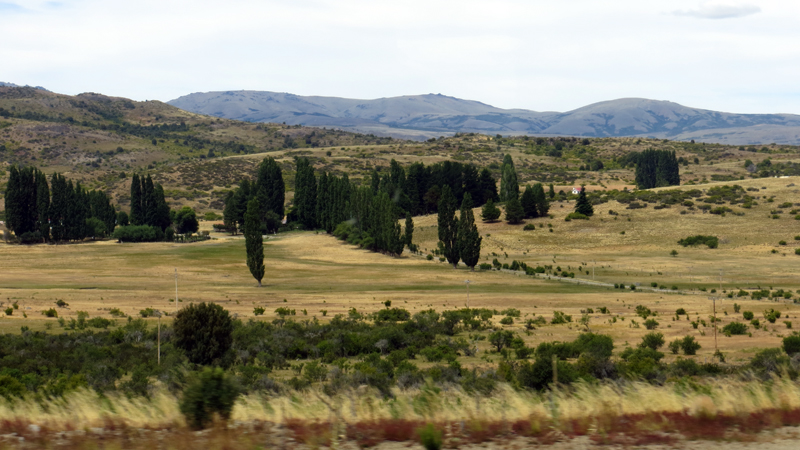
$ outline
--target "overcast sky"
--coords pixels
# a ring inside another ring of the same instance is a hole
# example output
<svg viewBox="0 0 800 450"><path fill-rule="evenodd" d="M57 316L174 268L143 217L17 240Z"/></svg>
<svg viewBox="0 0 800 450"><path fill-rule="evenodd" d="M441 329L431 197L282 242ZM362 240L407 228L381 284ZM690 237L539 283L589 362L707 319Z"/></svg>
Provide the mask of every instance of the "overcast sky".
<svg viewBox="0 0 800 450"><path fill-rule="evenodd" d="M248 89L368 99L413 94L439 93L507 108L521 108L539 111L566 111L599 101L632 96L668 100L695 107L738 113L800 113L800 2L796 0L518 0L392 0L301 0L153 1L76 0L72 1L0 0L0 81L41 86L59 93L74 94L90 91L140 100L151 99L166 101L193 92Z"/></svg>

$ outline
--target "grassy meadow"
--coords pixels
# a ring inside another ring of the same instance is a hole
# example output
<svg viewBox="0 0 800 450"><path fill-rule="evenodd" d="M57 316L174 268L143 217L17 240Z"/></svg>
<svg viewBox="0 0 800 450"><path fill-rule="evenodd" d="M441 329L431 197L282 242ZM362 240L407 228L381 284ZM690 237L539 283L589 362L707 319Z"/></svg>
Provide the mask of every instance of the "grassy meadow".
<svg viewBox="0 0 800 450"><path fill-rule="evenodd" d="M597 205L592 220L563 221L573 207L572 201L552 202L552 217L528 220L538 227L533 232L501 222L478 224L483 240L481 262L520 260L531 266L550 265L575 274L574 280L542 275L533 277L510 271L475 271L424 258L437 242L435 215L415 219L415 240L423 254L394 258L356 248L323 233L297 232L268 236L265 242L266 277L260 290L246 268L243 237L211 232L214 240L191 244L120 244L110 241L78 244L25 246L2 245L0 300L3 310L16 302L20 309L0 319L1 332L18 332L24 325L33 330L60 329L56 319L43 317L42 310L56 308L60 317L71 318L79 311L110 319L113 307L135 318L144 307L175 312L175 269L178 274L178 308L191 302L217 302L241 319L272 320L278 307L294 309L298 320L315 318L323 322L352 308L371 313L383 307L386 300L413 313L430 308L441 310L462 308L468 300L465 280L469 279L469 306L497 309L517 308L522 316L506 328L518 332L528 345L555 340L571 340L587 329L576 321L591 307L589 330L613 336L617 352L637 343L647 331L633 309L641 304L658 313L659 328L668 342L677 337L694 335L702 346L695 358L700 362L710 360L714 350L711 296L721 296L716 305L721 327L733 321L749 322L733 311L734 302L760 319L762 311L773 308L784 313L780 320L756 330L748 324L750 335L726 337L719 332L716 343L731 363L744 362L759 349L779 346L782 338L791 333L784 320L799 328L798 307L790 300L752 300L748 297L727 298L727 293L757 288L784 289L795 293L800 286L796 276L799 222L787 213L770 219L773 206L797 198L790 178L738 181L744 187L758 187L758 196L773 197L773 202L760 201L742 216L705 214L697 210L681 214L682 206L656 210L650 208L630 210L614 201ZM721 238L718 249L680 247L677 240L695 234L712 234ZM541 315L549 322L556 310L573 316L573 323L541 326L529 332L523 325L524 320ZM499 356L487 354L488 342L482 341L479 355L459 358L463 365L472 366L499 361ZM689 316L674 317L677 308L685 308ZM264 316L254 316L254 307L266 308ZM691 322L702 320L707 324L694 329ZM60 299L70 304L64 308L54 305ZM608 307L609 314L600 314L599 307ZM651 282L667 288L652 290ZM614 283L624 283L625 289L613 288Z"/></svg>

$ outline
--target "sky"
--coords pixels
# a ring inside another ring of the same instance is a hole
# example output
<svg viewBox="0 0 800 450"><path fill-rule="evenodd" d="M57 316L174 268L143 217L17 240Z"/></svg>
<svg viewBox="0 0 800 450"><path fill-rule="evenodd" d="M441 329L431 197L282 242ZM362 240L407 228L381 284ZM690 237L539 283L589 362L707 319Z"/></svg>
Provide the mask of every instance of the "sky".
<svg viewBox="0 0 800 450"><path fill-rule="evenodd" d="M140 100L170 100L196 91L257 90L366 99L432 93L476 100L498 107L563 112L601 101L630 97L670 100L691 107L738 113L800 113L800 2L793 0L601 0L301 0L151 1L68 0L64 1L0 0L0 29L4 38L0 50L0 80L23 85L40 85L52 91L72 95L87 91Z"/></svg>

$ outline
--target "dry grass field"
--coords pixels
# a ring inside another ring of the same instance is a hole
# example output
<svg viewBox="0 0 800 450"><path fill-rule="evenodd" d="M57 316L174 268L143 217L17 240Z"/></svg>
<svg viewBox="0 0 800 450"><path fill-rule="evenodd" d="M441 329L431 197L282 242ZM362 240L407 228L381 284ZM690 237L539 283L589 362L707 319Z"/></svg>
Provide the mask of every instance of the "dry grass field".
<svg viewBox="0 0 800 450"><path fill-rule="evenodd" d="M263 288L257 288L245 265L243 238L213 233L214 240L192 244L118 244L112 241L79 244L0 247L0 300L3 309L16 302L20 309L0 320L1 332L18 332L23 325L33 329L59 329L55 318L45 318L41 311L56 307L60 317L73 317L78 310L109 318L112 307L133 316L148 307L168 312L175 311L175 269L178 273L179 307L190 302L217 302L242 319L271 320L277 307L295 309L298 320L315 318L323 321L354 308L367 313L383 307L384 300L413 312L431 308L441 311L466 305L466 279L470 280L470 306L498 309L518 308L523 316L507 328L517 331L530 346L545 341L573 339L586 328L576 323L586 309L593 308L588 329L614 337L617 351L636 344L647 331L633 309L640 304L658 312L659 329L668 341L687 335L695 336L702 346L697 361L709 360L714 352L714 333L710 318L712 314L711 288L719 289L721 269L723 297L716 305L721 327L735 320L746 322L733 309L734 302L760 319L762 310L773 308L785 313L779 321L757 330L750 326L751 336L717 337L719 349L734 363L748 359L757 349L779 346L782 337L790 333L784 320L799 328L798 307L794 302L725 297L727 292L758 287L796 291L799 287L794 236L800 234L800 221L785 213L778 219L768 218L773 205L795 200L797 188L787 186L795 179L759 179L738 182L744 187L758 186L760 196L775 196L772 204L762 200L742 216L703 214L700 210L679 215L680 208L627 210L615 202L598 205L592 220L564 222L564 216L574 208L570 202L554 202L551 209L554 217L527 221L537 225L535 232L501 222L479 225L483 240L482 261L489 262L496 257L503 263L518 259L532 266L549 264L575 273L575 280L536 278L509 271L470 271L416 255L393 258L359 249L323 234L300 232L269 236L265 243L266 275ZM415 220L415 240L425 254L436 246L436 216L426 216ZM549 321L555 310L574 316L571 324L542 326L527 333L522 322L540 314ZM676 240L695 234L719 235L719 249L680 247ZM470 366L496 361L499 356L479 353L479 357L462 357L461 363ZM613 283L638 284L637 291L614 289ZM685 308L690 315L674 320L676 308ZM267 309L265 316L253 316L256 305ZM666 291L650 289L652 282L669 287ZM70 306L59 309L54 303L61 298ZM694 329L690 322L702 320L708 324ZM598 307L608 307L610 314L599 314ZM618 216L608 215L609 208L619 212Z"/></svg>

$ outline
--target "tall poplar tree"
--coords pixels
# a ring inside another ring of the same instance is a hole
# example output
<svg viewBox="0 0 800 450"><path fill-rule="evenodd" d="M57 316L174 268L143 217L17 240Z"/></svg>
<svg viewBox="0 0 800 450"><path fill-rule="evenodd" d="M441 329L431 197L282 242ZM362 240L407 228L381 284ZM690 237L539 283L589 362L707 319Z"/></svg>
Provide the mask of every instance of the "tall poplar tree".
<svg viewBox="0 0 800 450"><path fill-rule="evenodd" d="M474 267L479 262L482 237L480 236L474 219L472 199L470 193L465 193L460 212L460 216L458 224L458 240L459 254L464 263L474 271Z"/></svg>
<svg viewBox="0 0 800 450"><path fill-rule="evenodd" d="M261 282L265 273L263 245L260 216L260 207L256 198L252 198L248 203L245 215L244 228L244 234L246 246L246 259L248 267L251 273L258 282L258 287L261 287Z"/></svg>
<svg viewBox="0 0 800 450"><path fill-rule="evenodd" d="M513 198L519 198L519 187L517 177L512 158L508 153L504 158L501 168L500 200L506 202Z"/></svg>
<svg viewBox="0 0 800 450"><path fill-rule="evenodd" d="M445 185L442 189L442 193L438 205L438 228L439 246L440 250L450 264L456 269L460 258L459 254L458 235L458 225L456 217L455 219L456 200L451 191L449 186Z"/></svg>
<svg viewBox="0 0 800 450"><path fill-rule="evenodd" d="M550 206L542 184L537 182L533 187L534 198L535 200L537 213L539 217L545 217L548 215Z"/></svg>
<svg viewBox="0 0 800 450"><path fill-rule="evenodd" d="M145 222L144 213L142 207L142 186L138 174L134 174L132 177L131 190L131 211L129 216L130 224L133 225L143 225Z"/></svg>
<svg viewBox="0 0 800 450"><path fill-rule="evenodd" d="M534 190L530 186L526 186L520 201L522 207L526 218L535 218L539 216L538 211L536 205L536 200Z"/></svg>
<svg viewBox="0 0 800 450"><path fill-rule="evenodd" d="M412 250L413 246L413 241L412 243L413 237L414 225L411 213L407 213L405 221L404 240L405 245L408 246L409 250Z"/></svg>

